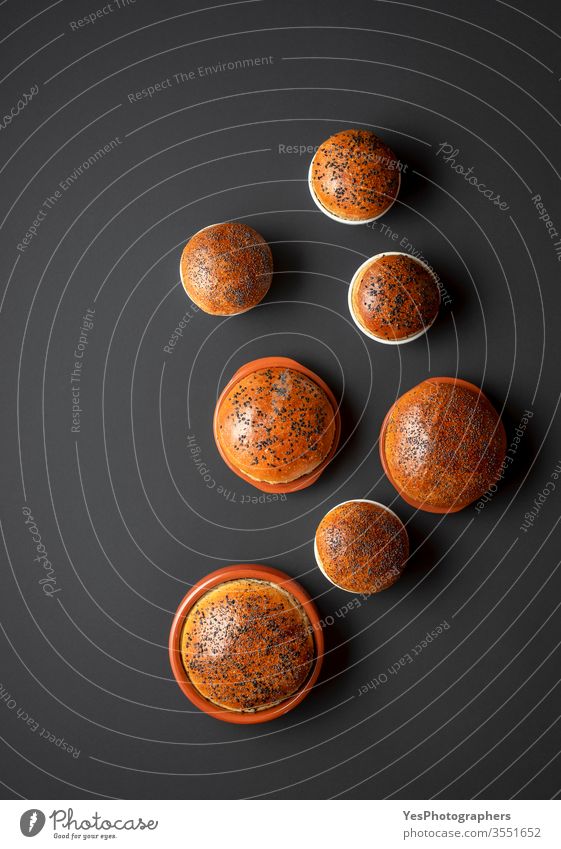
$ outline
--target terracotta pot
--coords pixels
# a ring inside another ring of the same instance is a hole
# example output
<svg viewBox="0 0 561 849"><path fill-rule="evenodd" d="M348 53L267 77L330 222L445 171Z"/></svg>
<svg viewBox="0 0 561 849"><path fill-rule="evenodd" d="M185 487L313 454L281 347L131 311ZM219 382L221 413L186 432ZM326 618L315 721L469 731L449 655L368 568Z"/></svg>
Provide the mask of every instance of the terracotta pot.
<svg viewBox="0 0 561 849"><path fill-rule="evenodd" d="M300 584L281 571L267 566L256 564L241 564L227 566L211 573L199 581L191 588L178 607L170 630L169 643L169 655L171 667L175 678L185 696L198 708L216 719L235 724L255 724L269 721L288 713L303 701L317 681L322 666L324 651L324 640L319 615L313 601ZM182 660L181 647L181 638L184 622L192 606L209 590L225 582L245 578L261 580L276 584L289 593L301 604L312 626L315 649L313 664L310 674L300 689L287 699L272 707L250 713L232 711L214 704L203 697L191 683Z"/></svg>
<svg viewBox="0 0 561 849"><path fill-rule="evenodd" d="M382 424L379 437L379 448L381 464L388 479L403 499L414 508L437 514L445 514L458 512L473 502L473 498L456 501L452 507L446 508L435 507L414 499L404 492L395 481L389 470L385 455L385 436L389 418L397 402L396 400L387 412ZM473 391L480 396L481 400L491 408L496 415L496 411L479 387L472 383L459 378L447 377L430 377L430 382L438 384L454 384ZM506 433L502 421L499 416L497 437L501 440L501 454L506 452Z"/></svg>
<svg viewBox="0 0 561 849"><path fill-rule="evenodd" d="M251 361L238 369L222 391L217 402L213 419L213 432L216 445L219 452L226 465L239 477L256 488L264 492L285 494L295 492L310 486L316 482L335 455L339 443L341 432L341 426L339 406L333 393L326 383L316 374L292 359L284 357L266 357ZM300 372L319 386L325 393L332 407L334 415L335 432L332 445L327 455L320 465L311 472L287 483L271 483L256 480L243 472L233 465L223 451L218 438L218 417L221 404L234 385L254 371L274 367L289 368Z"/></svg>

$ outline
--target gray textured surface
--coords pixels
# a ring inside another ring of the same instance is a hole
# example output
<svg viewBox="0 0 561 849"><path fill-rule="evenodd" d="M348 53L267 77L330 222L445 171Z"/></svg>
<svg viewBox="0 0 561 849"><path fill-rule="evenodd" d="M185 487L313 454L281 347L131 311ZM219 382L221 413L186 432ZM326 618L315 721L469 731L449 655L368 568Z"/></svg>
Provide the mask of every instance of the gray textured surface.
<svg viewBox="0 0 561 849"><path fill-rule="evenodd" d="M254 2L197 12L194 3L137 1L75 31L69 24L104 4L63 2L38 15L48 4L8 1L0 10L3 113L36 84L39 91L0 133L2 157L2 461L4 542L2 576L2 773L6 796L49 797L333 797L550 797L560 789L557 678L559 505L553 472L559 460L559 261L532 197L538 194L561 232L559 177L560 8L554 3L431 0L425 7L397 2ZM193 710L169 676L166 640L173 612L190 584L218 566L237 561L270 563L297 577L315 597L326 626L328 653L320 685L298 710L273 724L246 729L220 724ZM456 374L481 385L504 415L510 444L526 409L533 413L501 487L487 506L445 518L416 512L398 498L381 472L376 441L382 417L394 398L427 376ZM211 439L214 398L235 368L251 358L271 354L292 355L322 375L342 399L344 430L340 454L316 486L279 503L250 503L256 494L223 466ZM340 127L374 127L408 165L398 204L372 228L339 226L316 211L305 185L309 156L279 152L279 145L315 145ZM378 597L344 610L353 597L329 587L314 564L311 539L326 509L351 497L372 497L391 505L408 524L415 554L401 582ZM200 226L234 217L250 223L272 243L276 273L270 294L258 309L224 322L192 311L176 276L181 246ZM347 315L347 282L366 256L404 246L405 239L436 268L451 299L427 338L397 349L380 345L359 334ZM71 373L83 316L95 308L80 379L81 432L72 434ZM60 591L47 598L22 508L27 505L40 533ZM437 152L444 142L457 150L455 160L501 197L508 210L491 203ZM394 676L387 672L445 619L451 626ZM59 186L81 163L118 135L120 141L64 190ZM257 57L274 57L260 66L199 74L197 68ZM180 319L193 312L172 355L163 350ZM131 101L130 95L167 78L171 84L153 97ZM524 518L546 486L549 490L530 530L522 531ZM77 757L41 736L43 727L79 750ZM43 207L44 216L23 253L17 247ZM382 674L388 681L360 696L361 687ZM201 477L192 456L207 464L209 479ZM188 435L201 451L188 451Z"/></svg>

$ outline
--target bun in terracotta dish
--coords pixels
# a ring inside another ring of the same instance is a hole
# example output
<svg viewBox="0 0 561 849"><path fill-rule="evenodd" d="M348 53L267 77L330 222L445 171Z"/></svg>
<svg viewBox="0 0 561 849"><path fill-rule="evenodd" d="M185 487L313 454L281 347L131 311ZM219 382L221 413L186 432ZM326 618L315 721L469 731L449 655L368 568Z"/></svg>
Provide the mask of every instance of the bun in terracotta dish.
<svg viewBox="0 0 561 849"><path fill-rule="evenodd" d="M388 588L398 580L404 570L409 554L409 542L405 526L393 511L378 502L360 499L343 502L328 512L321 521L316 531L314 548L316 561L321 571L334 585L349 592L371 594Z"/></svg>
<svg viewBox="0 0 561 849"><path fill-rule="evenodd" d="M192 237L183 250L180 263L180 276L187 294L198 307L209 314L226 316L245 312L255 306L265 297L271 284L273 268L272 255L269 246L260 234L248 225L238 222L228 222L209 226L201 230Z"/></svg>
<svg viewBox="0 0 561 849"><path fill-rule="evenodd" d="M394 203L400 187L400 164L394 152L371 131L359 129L350 129L336 133L322 143L314 155L309 169L309 187L314 202L328 216L345 223L358 224L372 221L384 214Z"/></svg>
<svg viewBox="0 0 561 849"><path fill-rule="evenodd" d="M334 453L339 430L338 413L326 391L313 378L311 373L293 361L282 358L270 358L250 364L240 370L223 392L217 405L214 422L215 437L221 454L231 468L249 480L274 485L289 485L319 469Z"/></svg>
<svg viewBox="0 0 561 849"><path fill-rule="evenodd" d="M369 337L386 344L402 344L418 338L426 332L438 315L441 299L438 283L434 274L426 264L405 253L380 253L362 264L353 277L349 291L349 308L355 323Z"/></svg>
<svg viewBox="0 0 561 849"><path fill-rule="evenodd" d="M224 582L206 592L191 608L186 617L181 637L181 656L187 675L199 694L214 705L236 712L252 712L267 709L289 698L301 688L310 674L314 659L314 641L311 624L301 604L287 591L275 583L253 579L237 579Z"/></svg>
<svg viewBox="0 0 561 849"><path fill-rule="evenodd" d="M496 411L478 387L457 378L431 378L423 382L400 397L390 409L383 423L380 438L380 456L386 474L403 498L412 506L434 513L457 512L483 495L498 478L505 455L506 439L504 428Z"/></svg>

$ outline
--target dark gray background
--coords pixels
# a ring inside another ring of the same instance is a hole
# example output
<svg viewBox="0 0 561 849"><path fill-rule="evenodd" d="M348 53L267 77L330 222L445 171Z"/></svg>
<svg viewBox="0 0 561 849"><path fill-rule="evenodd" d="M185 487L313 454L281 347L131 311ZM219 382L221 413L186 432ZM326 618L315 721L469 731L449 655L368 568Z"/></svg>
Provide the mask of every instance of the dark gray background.
<svg viewBox="0 0 561 849"><path fill-rule="evenodd" d="M531 198L538 192L560 231L559 126L561 11L556 3L427 0L426 5L396 2L247 2L217 5L139 0L74 33L69 23L103 6L103 2L7 2L0 6L2 114L36 83L39 93L0 134L2 219L2 531L2 776L6 797L309 798L552 797L560 790L558 717L559 487L548 496L527 533L520 526L559 463L560 263ZM223 564L240 561L269 563L298 578L317 600L329 648L320 685L296 711L270 725L242 728L215 722L185 701L168 668L167 639L173 612L192 582ZM499 491L483 509L442 517L415 511L398 498L381 471L376 441L383 416L395 397L430 375L456 375L480 384L504 416L510 442L526 409L534 413ZM338 457L316 485L279 503L246 503L255 492L225 468L212 442L211 421L215 396L238 365L263 355L291 355L319 373L342 399L344 433ZM162 349L190 305L177 279L183 243L204 224L235 218L255 226L272 244L276 273L270 293L258 309L226 321L195 313L171 356ZM330 506L351 497L372 497L391 505L408 524L414 554L397 586L345 612L352 597L329 586L315 566L311 541L318 522ZM345 227L317 212L305 184L310 157L279 153L279 145L314 145L342 127L373 127L408 165L398 203L373 227ZM348 320L348 280L366 256L399 248L405 238L433 264L452 300L426 338L396 349L367 340ZM180 72L254 56L273 56L270 65L207 75L131 104L127 95ZM117 135L122 143L85 172L51 209L24 254L16 249L43 202L77 166ZM81 379L82 432L71 434L70 374L82 316L87 307L96 308ZM31 509L56 574L58 594L46 598L21 507ZM456 159L507 201L508 211L493 205L436 154L445 141L459 150ZM446 619L451 626L409 664L365 696L357 694ZM210 477L205 484L186 446L194 435ZM43 727L81 751L77 758L39 736ZM20 709L38 722L36 733L17 716Z"/></svg>

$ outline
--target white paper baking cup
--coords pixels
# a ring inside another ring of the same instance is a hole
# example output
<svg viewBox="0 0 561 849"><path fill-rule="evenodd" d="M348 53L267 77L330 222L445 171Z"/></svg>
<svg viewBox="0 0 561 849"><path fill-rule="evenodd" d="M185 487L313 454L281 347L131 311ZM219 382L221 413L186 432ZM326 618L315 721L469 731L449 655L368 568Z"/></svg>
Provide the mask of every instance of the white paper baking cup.
<svg viewBox="0 0 561 849"><path fill-rule="evenodd" d="M425 335L435 321L439 314L441 299L440 289L437 276L434 272L426 263L414 256L405 252L387 251L374 255L361 264L354 274L349 287L348 296L348 301L349 311L354 322L363 334L380 343L390 345L399 345L411 342ZM384 256L405 256L415 261L431 274L437 285L439 296L439 308L431 322L421 330L401 339L390 339L382 338L374 334L364 327L355 314L353 307L353 297L354 289L362 272L369 266L376 261Z"/></svg>

